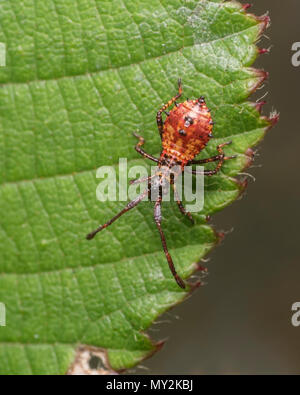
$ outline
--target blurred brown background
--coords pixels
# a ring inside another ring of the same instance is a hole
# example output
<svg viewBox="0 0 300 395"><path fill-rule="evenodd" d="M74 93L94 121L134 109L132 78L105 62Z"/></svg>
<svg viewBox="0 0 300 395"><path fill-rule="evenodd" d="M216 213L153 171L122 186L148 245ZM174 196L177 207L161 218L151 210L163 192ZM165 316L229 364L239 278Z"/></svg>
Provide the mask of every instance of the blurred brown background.
<svg viewBox="0 0 300 395"><path fill-rule="evenodd" d="M268 91L267 102L263 111L265 115L276 108L280 113L280 122L269 133L258 149L256 160L249 172L257 178L255 182L249 181L248 189L242 200L235 203L214 217L212 221L218 229L228 231L235 229L225 237L224 243L212 253L208 265L209 275L205 280L207 284L199 289L192 297L163 316L160 320L169 322L154 325L149 334L156 339L169 338L163 350L142 364L150 370L137 369L134 373L173 374L300 374L300 328L291 326L291 305L300 300L300 251L299 228L300 220L299 207L300 199L299 168L300 134L299 125L300 67L291 66L292 44L300 40L300 0L252 0L253 7L250 11L260 16L269 10L272 24L265 34L271 39L263 38L258 46L267 48L272 45L271 53L260 57L254 66L270 71L270 77L264 89L257 92L251 99L255 100Z"/></svg>

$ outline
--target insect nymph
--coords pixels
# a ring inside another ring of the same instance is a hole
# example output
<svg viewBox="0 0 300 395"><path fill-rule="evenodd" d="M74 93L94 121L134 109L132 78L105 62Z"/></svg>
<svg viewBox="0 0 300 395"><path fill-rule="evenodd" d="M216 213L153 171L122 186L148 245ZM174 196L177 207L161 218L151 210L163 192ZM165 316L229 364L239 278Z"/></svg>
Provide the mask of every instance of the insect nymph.
<svg viewBox="0 0 300 395"><path fill-rule="evenodd" d="M162 150L160 158L156 158L144 151L141 147L145 142L144 138L136 134L134 135L140 140L135 147L136 151L144 157L157 163L158 169L156 175L158 178L158 196L155 202L154 209L154 220L159 232L164 252L171 271L177 283L181 288L185 288L185 283L177 273L173 263L172 257L168 251L166 240L161 226L162 218L161 207L163 196L163 185L167 182L171 185L174 191L174 196L180 211L194 222L190 213L186 211L179 197L175 187L175 178L179 176L187 165L198 164L203 164L211 162L218 162L214 170L204 170L201 174L211 176L217 173L221 168L225 160L234 158L235 156L225 156L222 148L232 142L227 142L217 146L218 155L205 159L195 160L193 159L205 148L212 136L213 121L209 110L206 105L204 97L194 100L187 100L179 105L176 101L182 96L182 87L180 78L178 82L178 94L168 101L157 113L156 119L158 128L162 142ZM148 177L148 187L141 195L127 204L124 209L106 223L100 226L92 232L87 235L87 239L91 240L96 234L110 225L122 215L136 206L147 196L151 195L151 183L149 183L150 177ZM171 169L175 166L179 167L177 174L171 173ZM163 123L162 113L166 113L166 118ZM174 108L168 112L165 111L174 104ZM192 174L199 174L198 170L192 170ZM145 180L134 180L134 184Z"/></svg>

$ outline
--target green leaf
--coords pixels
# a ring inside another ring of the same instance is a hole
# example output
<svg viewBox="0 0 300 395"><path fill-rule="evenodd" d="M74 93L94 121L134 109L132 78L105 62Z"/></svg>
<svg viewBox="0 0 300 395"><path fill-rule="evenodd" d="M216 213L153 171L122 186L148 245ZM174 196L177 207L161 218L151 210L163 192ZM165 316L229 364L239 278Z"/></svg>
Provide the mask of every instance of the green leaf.
<svg viewBox="0 0 300 395"><path fill-rule="evenodd" d="M0 301L6 305L7 327L0 327L0 373L5 374L63 374L69 369L80 345L102 348L112 367L117 370L133 366L159 348L144 332L153 321L168 308L184 300L194 287L190 285L186 292L178 287L169 271L153 219L153 204L144 202L90 242L85 239L86 233L119 211L125 202L102 203L96 200L96 168L105 165L118 165L119 158L127 157L130 165L144 164L132 147L136 143L131 133L137 129L146 138L146 150L154 155L160 151L160 140L155 121L156 110L177 92L177 78L182 77L185 96L192 98L204 95L216 122L214 132L215 138L200 157L215 155L217 143L232 139L233 145L225 149L227 155L238 154L237 159L226 162L221 173L205 180L205 208L197 216L197 224L193 226L179 213L175 203L165 204L163 225L171 254L180 275L187 279L198 267L197 262L212 249L219 239L218 234L205 222L205 218L233 202L245 188L245 183L234 179L251 161L251 147L258 143L277 118L260 117L258 106L245 100L266 79L266 73L250 68L259 53L255 44L269 20L248 15L239 3L201 0L80 0L10 0L1 3L0 41L7 45L7 66L0 68L0 210Z"/></svg>

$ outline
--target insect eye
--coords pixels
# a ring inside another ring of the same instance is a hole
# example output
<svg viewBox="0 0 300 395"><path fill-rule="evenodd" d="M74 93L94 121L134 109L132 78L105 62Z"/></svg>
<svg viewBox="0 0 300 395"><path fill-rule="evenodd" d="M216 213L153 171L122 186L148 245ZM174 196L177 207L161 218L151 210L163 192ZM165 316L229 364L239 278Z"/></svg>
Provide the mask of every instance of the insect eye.
<svg viewBox="0 0 300 395"><path fill-rule="evenodd" d="M185 119L185 123L184 124L185 127L188 127L193 124L194 121L193 118L192 118L188 116L187 116L183 119Z"/></svg>
<svg viewBox="0 0 300 395"><path fill-rule="evenodd" d="M179 134L185 136L186 135L186 131L182 129L180 131L179 129Z"/></svg>

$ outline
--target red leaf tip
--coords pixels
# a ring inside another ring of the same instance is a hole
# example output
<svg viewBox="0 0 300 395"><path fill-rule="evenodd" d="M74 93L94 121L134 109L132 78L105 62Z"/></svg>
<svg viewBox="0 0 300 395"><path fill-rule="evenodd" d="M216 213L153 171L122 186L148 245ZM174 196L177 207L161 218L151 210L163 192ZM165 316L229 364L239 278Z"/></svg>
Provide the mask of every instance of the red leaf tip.
<svg viewBox="0 0 300 395"><path fill-rule="evenodd" d="M252 4L248 3L245 4L241 7L245 10L246 10L252 7Z"/></svg>
<svg viewBox="0 0 300 395"><path fill-rule="evenodd" d="M269 75L269 73L263 70L256 69L252 69L257 78L256 81L254 81L253 85L249 87L249 92L250 94L254 93L257 89L257 88L261 86L266 79L268 79Z"/></svg>
<svg viewBox="0 0 300 395"><path fill-rule="evenodd" d="M197 289L202 285L204 284L201 281L197 281L193 283L190 283L190 293L194 292Z"/></svg>
<svg viewBox="0 0 300 395"><path fill-rule="evenodd" d="M259 48L258 51L260 55L263 54L268 53L271 51L269 49L263 48Z"/></svg>
<svg viewBox="0 0 300 395"><path fill-rule="evenodd" d="M266 29L270 26L270 25L271 20L268 14L266 14L259 17L256 17L256 20L261 23L260 34Z"/></svg>
<svg viewBox="0 0 300 395"><path fill-rule="evenodd" d="M264 101L259 101L261 102L256 102L254 105L256 109L260 114L262 110L262 107L268 102Z"/></svg>
<svg viewBox="0 0 300 395"><path fill-rule="evenodd" d="M154 346L155 346L155 352L160 351L164 345L165 344L165 340L161 340L161 341L156 342Z"/></svg>
<svg viewBox="0 0 300 395"><path fill-rule="evenodd" d="M272 113L271 113L269 118L268 119L272 127L273 126L279 121L280 114L276 112L276 111Z"/></svg>
<svg viewBox="0 0 300 395"><path fill-rule="evenodd" d="M225 236L225 232L219 231L221 232L216 232L217 240L217 244L219 244L224 240Z"/></svg>
<svg viewBox="0 0 300 395"><path fill-rule="evenodd" d="M256 88L262 84L263 82L269 78L269 72L266 71L261 69L257 69L259 70L255 70L256 74L259 78L260 82L259 80L258 86L256 86Z"/></svg>
<svg viewBox="0 0 300 395"><path fill-rule="evenodd" d="M197 262L196 266L196 270L203 273L207 273L208 271L208 269L202 265L198 262Z"/></svg>

